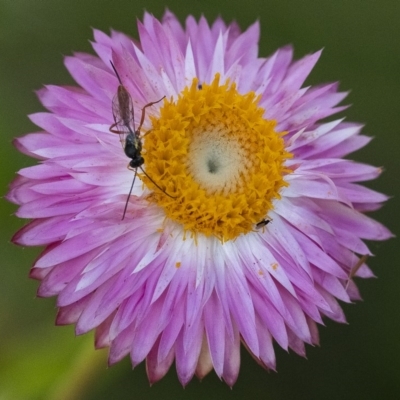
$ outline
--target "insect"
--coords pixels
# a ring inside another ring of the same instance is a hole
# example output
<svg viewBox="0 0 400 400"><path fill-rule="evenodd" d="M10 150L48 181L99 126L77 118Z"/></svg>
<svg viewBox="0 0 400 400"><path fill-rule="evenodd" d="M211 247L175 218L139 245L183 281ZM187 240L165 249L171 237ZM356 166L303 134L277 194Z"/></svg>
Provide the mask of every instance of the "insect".
<svg viewBox="0 0 400 400"><path fill-rule="evenodd" d="M255 228L258 230L265 227L265 226L271 222L271 220L265 219L259 222L255 225Z"/></svg>
<svg viewBox="0 0 400 400"><path fill-rule="evenodd" d="M121 140L124 144L124 151L127 157L131 159L127 168L135 172L123 213L122 220L124 219L127 209L130 196L132 192L137 173L138 167L155 186L168 196L174 198L167 193L155 182L147 174L142 167L144 160L141 153L142 149L142 143L140 135L140 131L144 122L145 116L145 109L163 100L165 96L157 101L146 104L142 109L140 122L136 130L134 127L134 111L132 99L128 91L124 85L112 61L110 60L111 65L119 81L117 92L112 101L112 110L115 123L109 127L110 132L115 133L120 135Z"/></svg>

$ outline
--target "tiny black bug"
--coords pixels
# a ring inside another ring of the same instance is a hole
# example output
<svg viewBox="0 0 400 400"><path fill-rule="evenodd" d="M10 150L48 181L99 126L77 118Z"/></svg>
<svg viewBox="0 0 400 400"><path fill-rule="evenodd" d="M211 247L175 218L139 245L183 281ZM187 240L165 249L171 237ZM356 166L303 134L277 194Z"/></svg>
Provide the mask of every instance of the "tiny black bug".
<svg viewBox="0 0 400 400"><path fill-rule="evenodd" d="M265 227L267 225L271 222L271 220L265 219L259 222L255 225L255 228L258 230Z"/></svg>

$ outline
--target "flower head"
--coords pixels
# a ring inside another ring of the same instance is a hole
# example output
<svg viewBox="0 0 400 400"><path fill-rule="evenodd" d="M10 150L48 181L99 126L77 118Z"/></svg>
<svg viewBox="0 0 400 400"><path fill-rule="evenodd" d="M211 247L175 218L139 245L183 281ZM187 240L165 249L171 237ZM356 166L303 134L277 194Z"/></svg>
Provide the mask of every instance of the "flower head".
<svg viewBox="0 0 400 400"><path fill-rule="evenodd" d="M30 119L43 130L15 140L18 150L40 160L40 164L20 170L7 197L20 206L16 215L33 220L13 237L16 244L46 247L31 270L31 277L41 280L38 296L58 296L58 324L76 324L77 335L96 329L96 347L110 347L109 363L113 364L129 354L134 366L146 360L150 382L161 379L175 360L179 380L185 385L195 373L201 378L212 369L231 386L239 372L241 342L261 365L275 370L273 341L304 356L304 343L318 344L317 324L322 324L323 315L342 323L346 320L337 300L347 302L360 298L352 276L372 277L363 256L371 254L362 239L383 240L392 236L387 229L363 213L377 209L388 198L357 183L379 177L381 169L342 158L367 144L370 139L360 134L361 126L338 119L330 122L318 122L346 108L337 105L347 95L337 91L337 84L301 87L320 56L320 51L293 63L291 46L280 49L268 58L258 58L259 23L255 23L242 34L236 24L227 25L219 18L210 27L203 16L198 23L189 16L183 29L173 14L167 11L161 22L147 13L139 25L139 42L113 30L110 36L95 30L93 47L98 56L78 53L64 60L67 68L80 87L49 86L39 91L39 99L50 112L33 114ZM126 200L132 184L132 195Z"/></svg>

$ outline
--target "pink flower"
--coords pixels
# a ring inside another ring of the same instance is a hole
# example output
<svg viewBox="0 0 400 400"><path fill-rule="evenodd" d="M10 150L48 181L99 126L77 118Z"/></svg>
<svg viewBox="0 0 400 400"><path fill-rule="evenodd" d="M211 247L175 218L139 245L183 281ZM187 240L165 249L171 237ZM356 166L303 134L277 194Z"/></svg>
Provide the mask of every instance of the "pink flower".
<svg viewBox="0 0 400 400"><path fill-rule="evenodd" d="M304 356L304 344L318 344L317 324L323 323L323 315L341 323L346 320L337 300L349 302L360 298L352 276L367 278L373 275L362 256L372 254L362 240L386 240L392 234L383 226L363 213L378 209L387 197L357 183L379 177L381 169L342 158L367 144L371 139L360 134L361 125L337 119L330 122L318 122L346 108L338 105L345 97L336 84L301 87L320 56L320 51L293 63L292 47L281 48L268 58L258 58L259 23L255 23L242 34L235 23L228 26L219 18L210 27L203 16L198 23L190 15L183 29L174 15L167 11L161 22L147 13L138 25L140 42L113 31L110 36L95 30L93 47L98 56L79 53L64 60L67 68L80 87L47 86L37 94L49 112L33 114L30 119L42 130L14 140L18 150L41 161L38 165L20 170L7 198L20 206L16 215L33 220L16 234L13 242L25 246L46 246L30 272L32 277L41 281L38 296L58 296L57 324L76 324L77 335L96 329L96 347L110 346L109 363L113 364L129 354L134 367L146 359L148 376L152 383L162 378L175 360L179 380L185 385L195 374L201 378L212 369L231 386L239 373L241 341L260 365L275 370L273 341ZM109 130L112 124L123 140L130 132L134 155L125 155L119 136ZM136 120L130 119L129 95L124 101L114 97L120 85L131 96ZM136 156L144 158L144 164L127 166ZM136 177L123 220L123 212L135 173ZM141 108L154 101L145 110L140 133ZM109 62L113 61L121 83ZM122 118L124 104L129 117Z"/></svg>

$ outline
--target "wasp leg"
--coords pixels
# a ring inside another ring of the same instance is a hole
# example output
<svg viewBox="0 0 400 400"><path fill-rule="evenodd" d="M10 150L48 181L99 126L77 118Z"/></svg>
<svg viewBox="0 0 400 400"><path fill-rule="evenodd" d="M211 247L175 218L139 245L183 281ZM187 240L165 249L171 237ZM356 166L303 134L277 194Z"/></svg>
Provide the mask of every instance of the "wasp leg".
<svg viewBox="0 0 400 400"><path fill-rule="evenodd" d="M116 123L112 124L109 128L109 131L116 134L120 134L121 132L115 129L112 129L118 125L117 121Z"/></svg>
<svg viewBox="0 0 400 400"><path fill-rule="evenodd" d="M146 108L158 103L159 102L163 100L166 96L163 96L160 100L153 102L151 102L147 104L142 108L142 112L139 127L138 125L137 131L141 132L140 131L140 130L144 122L145 114L145 110Z"/></svg>
<svg viewBox="0 0 400 400"><path fill-rule="evenodd" d="M127 209L129 201L134 185L137 173L137 169L135 168L131 168L128 164L128 169L136 171L135 172L134 177L132 182L130 190L126 201L123 213L122 219L123 221L127 210Z"/></svg>

